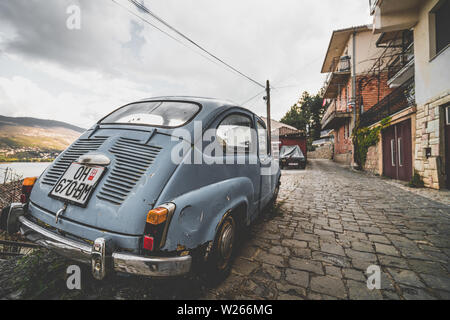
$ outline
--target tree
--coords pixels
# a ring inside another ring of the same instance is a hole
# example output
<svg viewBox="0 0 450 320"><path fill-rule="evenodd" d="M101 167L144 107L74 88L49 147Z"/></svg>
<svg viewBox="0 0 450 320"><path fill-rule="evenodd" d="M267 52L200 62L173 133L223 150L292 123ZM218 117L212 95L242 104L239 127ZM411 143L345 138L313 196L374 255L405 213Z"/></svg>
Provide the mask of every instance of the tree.
<svg viewBox="0 0 450 320"><path fill-rule="evenodd" d="M323 100L321 91L312 97L308 92L305 91L297 102L290 109L281 120L281 122L295 127L300 130L307 132L308 149L311 149L312 145L312 141L319 139L321 130L321 121L325 108L322 104Z"/></svg>

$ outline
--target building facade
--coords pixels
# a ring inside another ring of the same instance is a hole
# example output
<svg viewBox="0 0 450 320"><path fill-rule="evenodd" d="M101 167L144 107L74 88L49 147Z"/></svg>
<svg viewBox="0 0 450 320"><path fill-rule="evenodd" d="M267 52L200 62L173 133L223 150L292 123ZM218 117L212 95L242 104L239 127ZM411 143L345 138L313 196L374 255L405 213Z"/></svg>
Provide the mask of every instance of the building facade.
<svg viewBox="0 0 450 320"><path fill-rule="evenodd" d="M335 134L334 160L348 164L353 164L354 147L351 138L352 131L355 126L373 128L381 125L385 119L389 119L388 126L381 130L378 143L369 148L364 169L377 174L400 180L410 181L414 173L419 174L426 186L437 189L450 186L450 75L448 71L450 67L450 0L370 0L370 5L373 25L334 30L322 69L322 73L329 72L325 86L324 99L328 99L329 104L322 121L323 129L333 129Z"/></svg>
<svg viewBox="0 0 450 320"><path fill-rule="evenodd" d="M322 119L322 130L334 130L334 160L349 165L353 163L353 157L352 132L358 121L360 115L368 110L391 91L387 83L387 76L383 74L375 74L377 70L383 66L374 64L381 55L384 49L376 46L376 37L373 33L371 27L366 25L338 30L333 32L321 71L328 74L324 86L324 98L327 103L327 109Z"/></svg>
<svg viewBox="0 0 450 320"><path fill-rule="evenodd" d="M402 48L403 53L392 67L390 86L395 88L396 96L403 96L403 100L414 99L414 106L409 113L415 115L410 117L409 122L401 125L392 132L384 132L385 136L389 136L390 141L383 141L382 151L391 152L397 159L402 151L398 146L398 142L391 148L388 143L404 131L404 126L410 126L412 134L411 140L413 156L411 171L416 172L420 175L426 186L437 189L446 187L450 187L450 130L449 126L450 84L450 49L450 0L374 0L370 2L373 19L373 33L379 35L381 39L394 39L410 33L412 45ZM405 114L395 114L400 117L407 116L408 111L403 109L399 111ZM384 167L388 165L383 162L383 173L389 172L389 168ZM395 106L391 99L387 104L391 107ZM397 172L400 166L393 160L391 164L397 164Z"/></svg>
<svg viewBox="0 0 450 320"><path fill-rule="evenodd" d="M361 127L373 128L379 126L383 119L390 118L389 126L381 131L377 145L369 148L364 169L368 171L395 179L407 181L411 180L413 174L415 129L416 104L414 90L414 44L412 30L400 30L377 35L376 46L384 49L375 64L382 66L375 73L384 85L385 89L384 93L378 101L368 110L360 115L359 123ZM363 99L370 100L368 96L363 92Z"/></svg>

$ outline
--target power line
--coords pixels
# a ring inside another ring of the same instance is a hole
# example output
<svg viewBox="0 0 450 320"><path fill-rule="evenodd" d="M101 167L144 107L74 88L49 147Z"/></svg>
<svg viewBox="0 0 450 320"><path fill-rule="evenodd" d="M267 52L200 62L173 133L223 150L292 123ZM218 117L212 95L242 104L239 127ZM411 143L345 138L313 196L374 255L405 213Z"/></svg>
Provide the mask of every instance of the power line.
<svg viewBox="0 0 450 320"><path fill-rule="evenodd" d="M260 92L254 96L250 98L244 102L243 102L239 105L244 105L249 102L256 98L262 94L266 92L266 90L264 90Z"/></svg>
<svg viewBox="0 0 450 320"><path fill-rule="evenodd" d="M168 28L199 49L214 59L243 77L255 84L265 89L265 86L232 66L220 58L210 52L193 40L172 26L161 18L151 11L143 4L139 3L135 0L127 0L132 4L145 13L149 15ZM167 35L169 34L165 32L159 28L155 27L160 31ZM116 0L111 0L113 1L117 4ZM173 39L175 37L169 36ZM179 42L178 38L176 41Z"/></svg>
<svg viewBox="0 0 450 320"><path fill-rule="evenodd" d="M192 51L208 60L213 63L217 65L219 65L220 64L215 61L214 61L208 57L194 50L184 43L163 30L137 14L121 4L115 0L111 0L113 2L119 6L132 15L159 31L185 47L192 50Z"/></svg>

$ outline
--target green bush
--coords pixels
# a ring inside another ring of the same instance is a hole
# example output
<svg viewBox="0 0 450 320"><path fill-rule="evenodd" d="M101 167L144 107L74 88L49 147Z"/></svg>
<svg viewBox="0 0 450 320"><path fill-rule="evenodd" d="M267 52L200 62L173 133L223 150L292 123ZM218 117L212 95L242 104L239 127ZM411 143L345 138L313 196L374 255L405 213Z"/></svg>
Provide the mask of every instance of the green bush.
<svg viewBox="0 0 450 320"><path fill-rule="evenodd" d="M413 176L410 182L409 181L409 186L415 188L422 188L424 187L424 183L420 175L415 171Z"/></svg>
<svg viewBox="0 0 450 320"><path fill-rule="evenodd" d="M352 133L352 137L354 148L354 159L357 164L361 170L364 168L366 162L368 149L372 146L376 145L379 140L379 133L385 128L389 126L391 118L387 117L380 122L380 125L373 128L363 127L356 126Z"/></svg>

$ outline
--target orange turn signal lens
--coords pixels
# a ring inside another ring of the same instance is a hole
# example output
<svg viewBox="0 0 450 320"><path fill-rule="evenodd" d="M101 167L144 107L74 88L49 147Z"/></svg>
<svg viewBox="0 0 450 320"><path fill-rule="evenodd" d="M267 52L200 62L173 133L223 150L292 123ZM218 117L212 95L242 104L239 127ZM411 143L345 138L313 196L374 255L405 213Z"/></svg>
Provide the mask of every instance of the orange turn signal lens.
<svg viewBox="0 0 450 320"><path fill-rule="evenodd" d="M158 225L166 221L169 213L168 209L163 207L159 207L149 211L147 217L147 223L154 225Z"/></svg>
<svg viewBox="0 0 450 320"><path fill-rule="evenodd" d="M33 177L29 178L25 178L23 182L23 186L30 187L34 185L37 179L37 177Z"/></svg>

